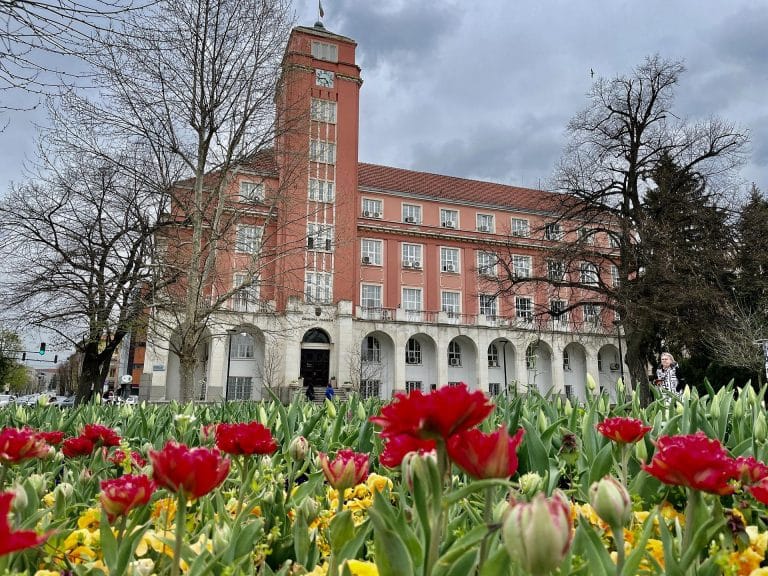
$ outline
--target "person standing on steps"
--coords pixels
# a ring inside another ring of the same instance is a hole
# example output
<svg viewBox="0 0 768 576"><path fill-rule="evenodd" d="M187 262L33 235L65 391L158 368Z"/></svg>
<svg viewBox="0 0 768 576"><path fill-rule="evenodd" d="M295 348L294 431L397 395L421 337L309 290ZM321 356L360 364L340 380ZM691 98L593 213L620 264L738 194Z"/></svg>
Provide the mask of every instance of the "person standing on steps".
<svg viewBox="0 0 768 576"><path fill-rule="evenodd" d="M335 391L331 382L329 382L326 388L325 393L325 398L330 401L334 401L333 400L335 396Z"/></svg>
<svg viewBox="0 0 768 576"><path fill-rule="evenodd" d="M313 384L309 383L306 388L305 392L307 399L311 402L315 401L314 400L314 389Z"/></svg>

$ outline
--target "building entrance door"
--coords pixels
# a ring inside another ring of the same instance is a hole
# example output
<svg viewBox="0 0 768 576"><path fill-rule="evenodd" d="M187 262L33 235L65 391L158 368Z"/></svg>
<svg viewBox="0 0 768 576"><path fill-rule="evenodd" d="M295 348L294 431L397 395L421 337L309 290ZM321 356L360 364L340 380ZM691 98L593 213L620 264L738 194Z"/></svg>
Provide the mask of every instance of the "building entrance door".
<svg viewBox="0 0 768 576"><path fill-rule="evenodd" d="M311 385L314 389L315 398L322 397L323 392L328 383L329 379L330 349L314 349L304 348L301 352L301 357L300 376L302 377L305 388Z"/></svg>

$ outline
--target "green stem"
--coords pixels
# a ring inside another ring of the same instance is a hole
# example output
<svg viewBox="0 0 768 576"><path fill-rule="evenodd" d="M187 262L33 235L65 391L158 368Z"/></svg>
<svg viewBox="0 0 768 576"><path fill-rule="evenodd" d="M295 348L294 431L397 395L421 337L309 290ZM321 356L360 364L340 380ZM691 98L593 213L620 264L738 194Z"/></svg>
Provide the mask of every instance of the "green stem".
<svg viewBox="0 0 768 576"><path fill-rule="evenodd" d="M171 572L171 576L179 576L180 572L181 552L185 529L187 500L186 495L183 490L179 490L177 497L176 532L174 548L173 563Z"/></svg>
<svg viewBox="0 0 768 576"><path fill-rule="evenodd" d="M424 576L432 576L433 569L439 558L439 548L447 519L442 500L443 493L441 491L436 494L432 494L433 504L430 508L430 522L431 534L426 562L424 568ZM444 491L450 479L451 464L447 454L445 442L438 440L436 447L439 477L441 481L441 487Z"/></svg>
<svg viewBox="0 0 768 576"><path fill-rule="evenodd" d="M118 546L120 546L125 532L127 520L127 515L123 514L120 519L118 526L118 530L116 538Z"/></svg>
<svg viewBox="0 0 768 576"><path fill-rule="evenodd" d="M249 483L248 478L248 467L245 463L249 461L246 460L247 456L243 455L241 459L235 458L236 465L239 466L241 475L241 483L238 494L238 503L236 511L236 517L238 517L242 511L246 488Z"/></svg>
<svg viewBox="0 0 768 576"><path fill-rule="evenodd" d="M612 529L613 537L617 551L617 557L616 572L617 576L621 576L625 560L624 538L623 527L619 527L618 529Z"/></svg>
<svg viewBox="0 0 768 576"><path fill-rule="evenodd" d="M4 485L4 483L6 476L7 469L5 465L0 465L0 490L2 490Z"/></svg>
<svg viewBox="0 0 768 576"><path fill-rule="evenodd" d="M492 485L485 488L485 499L483 517L484 523L489 530L488 534L484 538L481 544L479 561L477 569L477 573L481 573L484 564L487 558L490 545L492 532L490 528L492 523L493 504L495 495L495 489Z"/></svg>
<svg viewBox="0 0 768 576"><path fill-rule="evenodd" d="M701 492L690 487L687 491L688 497L688 502L686 507L685 518L686 523L683 536L682 551L687 551L690 547L695 530L700 526L700 518L698 518L703 502L703 498Z"/></svg>
<svg viewBox="0 0 768 576"><path fill-rule="evenodd" d="M337 495L338 493L337 502L337 509L336 513L340 515L343 511L344 501L345 496L344 495L346 489L341 488L343 489L337 489Z"/></svg>
<svg viewBox="0 0 768 576"><path fill-rule="evenodd" d="M623 442L620 446L620 475L621 481L623 486L628 487L627 481L628 477L628 469L630 453L630 445Z"/></svg>

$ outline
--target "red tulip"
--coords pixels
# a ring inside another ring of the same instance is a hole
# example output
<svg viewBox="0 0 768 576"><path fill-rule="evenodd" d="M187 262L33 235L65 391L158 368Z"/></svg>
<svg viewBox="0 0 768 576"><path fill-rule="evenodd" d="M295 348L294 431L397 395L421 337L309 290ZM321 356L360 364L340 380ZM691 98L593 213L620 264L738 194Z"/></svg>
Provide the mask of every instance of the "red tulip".
<svg viewBox="0 0 768 576"><path fill-rule="evenodd" d="M742 483L747 484L754 484L767 477L768 477L768 466L760 461L756 460L753 456L736 458L736 463L739 469Z"/></svg>
<svg viewBox="0 0 768 576"><path fill-rule="evenodd" d="M380 463L386 467L393 468L400 466L405 456L411 452L425 453L434 450L436 446L436 440L421 440L405 434L393 435L385 438L385 445L379 459Z"/></svg>
<svg viewBox="0 0 768 576"><path fill-rule="evenodd" d="M91 454L95 448L94 443L89 439L83 436L77 436L79 437L74 437L64 440L62 447L62 453L67 457L71 458L81 456L87 456Z"/></svg>
<svg viewBox="0 0 768 576"><path fill-rule="evenodd" d="M518 460L516 451L522 440L524 429L520 428L513 437L510 437L506 427L502 425L496 431L489 434L484 433L477 429L471 429L455 434L448 440L447 447L449 458L474 479L503 478L508 478L516 472L518 467Z"/></svg>
<svg viewBox="0 0 768 576"><path fill-rule="evenodd" d="M760 502L764 504L768 505L768 477L764 477L764 478L748 487L749 492Z"/></svg>
<svg viewBox="0 0 768 576"><path fill-rule="evenodd" d="M183 492L189 497L196 499L210 492L222 483L227 477L230 467L230 460L222 457L219 450L200 447L190 449L185 445L170 440L160 451L151 450L149 454L153 469L153 478L160 485L174 492Z"/></svg>
<svg viewBox="0 0 768 576"><path fill-rule="evenodd" d="M15 495L13 492L4 492L0 494L0 557L13 552L40 545L46 541L51 532L41 535L33 531L12 531L11 527L8 521L11 503Z"/></svg>
<svg viewBox="0 0 768 576"><path fill-rule="evenodd" d="M13 464L28 459L45 457L50 454L51 449L39 432L28 428L3 428L0 432L0 466L4 463Z"/></svg>
<svg viewBox="0 0 768 576"><path fill-rule="evenodd" d="M38 435L50 445L59 445L62 441L64 437L64 432L60 431L37 431Z"/></svg>
<svg viewBox="0 0 768 576"><path fill-rule="evenodd" d="M367 454L357 453L348 449L344 449L339 451L333 461L330 461L327 455L321 452L318 455L321 467L330 485L337 490L342 491L347 488L351 488L364 481L368 477L369 461L369 457Z"/></svg>
<svg viewBox="0 0 768 576"><path fill-rule="evenodd" d="M646 426L641 420L637 419L621 417L612 417L604 420L595 426L602 435L615 442L624 444L629 443L634 443L642 439L645 434L653 428L650 426Z"/></svg>
<svg viewBox="0 0 768 576"><path fill-rule="evenodd" d="M94 445L111 446L120 446L121 437L112 429L102 425L94 424L86 424L81 436L85 437L92 441Z"/></svg>
<svg viewBox="0 0 768 576"><path fill-rule="evenodd" d="M258 422L254 421L249 423L238 423L232 424L222 423L217 425L215 433L217 447L224 452L233 455L267 455L276 452L278 445L272 435L270 430Z"/></svg>
<svg viewBox="0 0 768 576"><path fill-rule="evenodd" d="M422 440L440 439L446 440L455 433L472 428L487 417L494 408L482 391L470 392L463 383L457 386L448 386L440 388L426 395L417 390L407 394L401 393L397 394L395 400L382 408L380 416L371 417L370 420L382 428L382 435L387 436L406 434Z"/></svg>
<svg viewBox="0 0 768 576"><path fill-rule="evenodd" d="M133 508L147 504L156 488L155 484L147 475L125 475L115 479L107 480L100 482L101 489L100 500L102 507L107 514L109 521L113 522L116 517L125 515Z"/></svg>
<svg viewBox="0 0 768 576"><path fill-rule="evenodd" d="M138 451L131 451L128 453L124 450L121 449L114 452L108 459L109 462L119 466L124 466L127 460L129 459L131 467L141 468L146 465L146 461Z"/></svg>
<svg viewBox="0 0 768 576"><path fill-rule="evenodd" d="M729 456L718 440L710 439L702 432L691 435L663 436L658 439L655 453L650 464L643 464L643 469L666 484L679 485L706 492L721 495L731 494L736 489L732 482L740 477L741 472L736 460Z"/></svg>

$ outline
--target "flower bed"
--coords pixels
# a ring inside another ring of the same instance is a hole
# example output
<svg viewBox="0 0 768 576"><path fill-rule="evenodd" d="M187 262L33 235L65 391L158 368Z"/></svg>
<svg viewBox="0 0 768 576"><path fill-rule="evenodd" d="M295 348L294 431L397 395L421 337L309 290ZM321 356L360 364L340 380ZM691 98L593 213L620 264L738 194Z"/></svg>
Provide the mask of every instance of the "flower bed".
<svg viewBox="0 0 768 576"><path fill-rule="evenodd" d="M481 393L459 386L400 396L388 404L355 398L341 404L230 403L217 406L90 406L64 411L51 407L7 407L0 410L0 574L303 574L423 576L545 574L691 574L762 575L768 546L765 507L768 502L767 428L761 395L748 388L736 395L728 388L699 397L689 392L678 402L660 400L643 409L635 398L613 407L603 395L575 407L562 399L531 395L491 400Z"/></svg>

